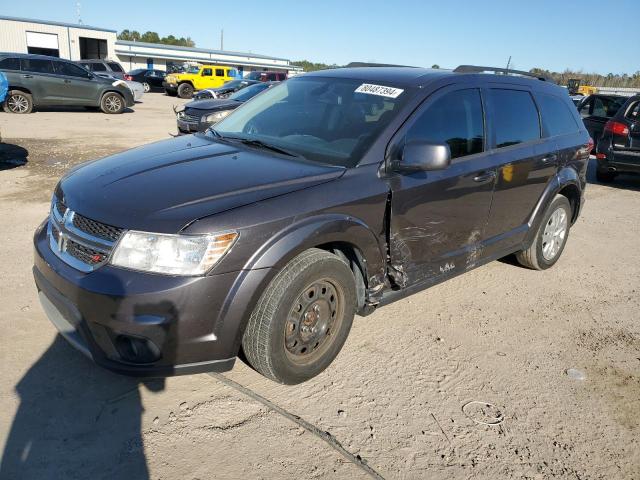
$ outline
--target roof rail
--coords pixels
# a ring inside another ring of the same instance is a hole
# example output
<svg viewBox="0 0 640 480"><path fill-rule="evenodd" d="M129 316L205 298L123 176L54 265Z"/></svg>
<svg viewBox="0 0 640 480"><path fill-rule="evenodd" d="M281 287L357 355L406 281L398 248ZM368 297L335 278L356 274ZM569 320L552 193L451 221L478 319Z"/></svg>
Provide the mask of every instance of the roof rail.
<svg viewBox="0 0 640 480"><path fill-rule="evenodd" d="M537 75L533 73L524 71L503 68L467 65L461 65L456 68L453 71L457 73L475 73L492 72L498 74L500 73L506 75L512 74L526 76L538 79L538 80L545 81L552 83L556 83L550 78L542 75Z"/></svg>
<svg viewBox="0 0 640 480"><path fill-rule="evenodd" d="M405 65L389 64L375 63L367 62L351 62L345 66L344 68L353 68L374 67L412 67L410 66ZM411 68L415 68L417 67L413 67Z"/></svg>

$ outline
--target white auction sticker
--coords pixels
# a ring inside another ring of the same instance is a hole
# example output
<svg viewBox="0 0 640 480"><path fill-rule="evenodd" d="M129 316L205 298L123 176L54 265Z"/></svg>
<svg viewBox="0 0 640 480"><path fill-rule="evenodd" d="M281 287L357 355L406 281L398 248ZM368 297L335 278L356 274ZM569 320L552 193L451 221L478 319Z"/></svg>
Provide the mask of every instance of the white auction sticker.
<svg viewBox="0 0 640 480"><path fill-rule="evenodd" d="M374 95L382 96L390 98L397 98L405 90L392 87L370 84L365 83L359 86L355 91L357 93L362 93Z"/></svg>

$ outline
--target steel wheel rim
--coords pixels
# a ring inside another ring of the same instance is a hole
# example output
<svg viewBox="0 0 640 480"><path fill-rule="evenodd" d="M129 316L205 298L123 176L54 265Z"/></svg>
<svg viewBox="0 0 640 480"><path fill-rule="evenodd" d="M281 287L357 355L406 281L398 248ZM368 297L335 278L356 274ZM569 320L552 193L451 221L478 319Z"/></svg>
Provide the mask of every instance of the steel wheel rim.
<svg viewBox="0 0 640 480"><path fill-rule="evenodd" d="M550 216L543 232L542 243L542 253L544 258L548 261L553 260L558 254L563 245L566 238L568 223L568 217L564 208L559 207Z"/></svg>
<svg viewBox="0 0 640 480"><path fill-rule="evenodd" d="M150 89L150 85L148 83L144 82L143 84L144 92L147 93L148 93Z"/></svg>
<svg viewBox="0 0 640 480"><path fill-rule="evenodd" d="M25 113L28 109L28 100L24 95L18 94L17 95L13 95L8 99L7 104L11 112L16 113Z"/></svg>
<svg viewBox="0 0 640 480"><path fill-rule="evenodd" d="M106 109L112 112L116 112L120 110L122 104L120 99L115 95L109 95L105 100L105 105Z"/></svg>
<svg viewBox="0 0 640 480"><path fill-rule="evenodd" d="M324 278L313 282L300 292L292 306L285 323L284 334L285 351L290 360L298 364L308 364L320 357L331 347L335 334L339 329L344 317L344 294L341 287L328 279Z"/></svg>

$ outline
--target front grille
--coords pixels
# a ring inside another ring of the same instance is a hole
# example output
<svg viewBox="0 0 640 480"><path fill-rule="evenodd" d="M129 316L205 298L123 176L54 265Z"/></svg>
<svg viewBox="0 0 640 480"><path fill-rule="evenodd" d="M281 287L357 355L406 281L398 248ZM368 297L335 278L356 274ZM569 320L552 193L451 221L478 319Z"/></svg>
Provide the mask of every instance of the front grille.
<svg viewBox="0 0 640 480"><path fill-rule="evenodd" d="M203 114L202 112L199 112L195 110L187 110L189 109L185 110L183 115L182 120L189 123L199 123L200 120Z"/></svg>
<svg viewBox="0 0 640 480"><path fill-rule="evenodd" d="M68 254L84 263L91 265L96 265L102 263L106 259L107 255L103 252L82 245L72 240L67 240L66 251Z"/></svg>
<svg viewBox="0 0 640 480"><path fill-rule="evenodd" d="M90 235L114 242L118 240L123 231L123 229L92 220L77 213L73 217L73 226Z"/></svg>
<svg viewBox="0 0 640 480"><path fill-rule="evenodd" d="M67 209L66 205L60 200L58 199L56 199L55 203L55 207L60 216L64 216L65 213Z"/></svg>

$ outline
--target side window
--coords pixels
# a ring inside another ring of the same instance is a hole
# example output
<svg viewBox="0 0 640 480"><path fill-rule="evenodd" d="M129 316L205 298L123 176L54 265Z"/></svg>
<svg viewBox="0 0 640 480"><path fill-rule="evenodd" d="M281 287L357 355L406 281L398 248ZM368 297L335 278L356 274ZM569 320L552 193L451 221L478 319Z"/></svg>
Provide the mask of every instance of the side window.
<svg viewBox="0 0 640 480"><path fill-rule="evenodd" d="M496 147L500 148L540 139L540 125L538 112L532 97L528 92L519 90L499 89L491 89L492 111L492 118L495 134Z"/></svg>
<svg viewBox="0 0 640 480"><path fill-rule="evenodd" d="M224 77L225 76L224 69L216 69L216 76L220 77Z"/></svg>
<svg viewBox="0 0 640 480"><path fill-rule="evenodd" d="M84 78L88 78L88 72L83 68L70 63L57 61L54 64L56 73L67 76L79 77Z"/></svg>
<svg viewBox="0 0 640 480"><path fill-rule="evenodd" d="M37 59L29 58L21 58L21 70L31 72L49 74L54 74L53 63L49 60Z"/></svg>
<svg viewBox="0 0 640 480"><path fill-rule="evenodd" d="M595 97L593 104L593 111L592 115L600 117L609 118L613 117L617 112L620 108L626 99L626 98L623 99L619 98Z"/></svg>
<svg viewBox="0 0 640 480"><path fill-rule="evenodd" d="M576 132L579 128L574 116L565 102L554 96L545 94L541 94L536 97L540 109L544 127L548 136L556 136Z"/></svg>
<svg viewBox="0 0 640 480"><path fill-rule="evenodd" d="M639 101L630 106L625 117L633 121L637 121L640 120L640 101ZM1 64L0 67L1 69Z"/></svg>
<svg viewBox="0 0 640 480"><path fill-rule="evenodd" d="M20 62L18 58L14 58L8 57L10 58L5 58L1 60L0 61L0 70L20 70Z"/></svg>
<svg viewBox="0 0 640 480"><path fill-rule="evenodd" d="M212 76L212 69L210 68L204 68L202 71L201 75L204 76Z"/></svg>
<svg viewBox="0 0 640 480"><path fill-rule="evenodd" d="M484 141L484 126L482 104L479 89L466 89L452 92L445 95L433 102L420 116L408 131L406 140L419 140L448 143L453 159L482 152Z"/></svg>
<svg viewBox="0 0 640 480"><path fill-rule="evenodd" d="M582 118L584 118L590 116L590 112L592 103L593 103L593 99L589 99L587 100L582 102L579 108L579 112Z"/></svg>
<svg viewBox="0 0 640 480"><path fill-rule="evenodd" d="M107 71L107 69L105 65L101 63L97 62L91 62L93 63L88 63L90 70L95 71Z"/></svg>

